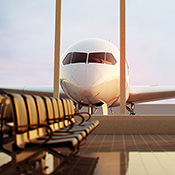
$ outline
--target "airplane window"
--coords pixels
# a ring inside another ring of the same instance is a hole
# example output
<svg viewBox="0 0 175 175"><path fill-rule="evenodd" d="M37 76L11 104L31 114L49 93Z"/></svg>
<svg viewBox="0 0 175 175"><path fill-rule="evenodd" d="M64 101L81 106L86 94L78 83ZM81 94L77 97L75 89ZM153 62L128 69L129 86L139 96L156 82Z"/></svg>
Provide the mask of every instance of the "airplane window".
<svg viewBox="0 0 175 175"><path fill-rule="evenodd" d="M88 63L103 63L104 64L105 53L104 52L101 52L97 53L90 53L89 56Z"/></svg>
<svg viewBox="0 0 175 175"><path fill-rule="evenodd" d="M72 63L86 63L87 55L87 53L73 52L72 61Z"/></svg>
<svg viewBox="0 0 175 175"><path fill-rule="evenodd" d="M63 65L70 64L71 60L71 58L72 52L70 53L68 53L64 59L63 61Z"/></svg>
<svg viewBox="0 0 175 175"><path fill-rule="evenodd" d="M110 53L100 52L96 52L98 53L91 53L89 54L88 63L100 63L104 64L104 63L112 65L115 65L116 64L116 60L112 54ZM63 61L63 65L74 63L86 63L87 55L87 53L75 52L71 52L67 54Z"/></svg>
<svg viewBox="0 0 175 175"><path fill-rule="evenodd" d="M106 53L106 64L108 64L115 65L116 63L116 61L114 57L111 53Z"/></svg>

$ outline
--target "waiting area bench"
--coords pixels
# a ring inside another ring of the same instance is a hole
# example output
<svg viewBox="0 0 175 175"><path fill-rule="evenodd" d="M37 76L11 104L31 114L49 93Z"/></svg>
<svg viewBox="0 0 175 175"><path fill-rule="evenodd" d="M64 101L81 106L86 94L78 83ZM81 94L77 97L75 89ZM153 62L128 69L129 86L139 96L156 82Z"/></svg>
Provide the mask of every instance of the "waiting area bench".
<svg viewBox="0 0 175 175"><path fill-rule="evenodd" d="M47 152L58 158L65 159L65 150L70 154L68 155L73 155L79 151L80 144L84 141L87 137L99 124L99 120L91 120L91 115L87 113L81 114L80 112L79 114L75 113L75 109L73 101L68 99L59 99L51 97L42 96L37 96L14 94L2 94L0 97L0 119L1 123L0 127L1 141L1 151L7 154L12 157L12 162L11 160L10 165L20 172L25 171L31 171L31 168L33 173L41 173L42 170L39 170L34 166L36 161L40 160L45 158L45 153ZM6 120L6 114L10 111L12 116L11 120Z"/></svg>

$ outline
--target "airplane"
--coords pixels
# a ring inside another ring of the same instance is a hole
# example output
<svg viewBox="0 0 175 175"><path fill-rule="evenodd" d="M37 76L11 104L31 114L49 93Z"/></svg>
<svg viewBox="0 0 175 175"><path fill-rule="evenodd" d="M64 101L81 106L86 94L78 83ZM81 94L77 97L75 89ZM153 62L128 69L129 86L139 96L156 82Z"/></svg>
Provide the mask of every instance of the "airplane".
<svg viewBox="0 0 175 175"><path fill-rule="evenodd" d="M102 39L92 38L79 41L66 50L63 55L60 67L61 67L60 84L64 92L65 93L61 92L62 96L70 98L78 104L78 110L83 106L89 106L90 112L93 113L93 107L98 106L102 106L104 116L108 114L108 108L118 106L120 105L120 51L115 45L108 41ZM126 108L131 114L135 114L134 110L135 108L135 103L138 103L152 101L171 98L175 97L175 86L129 86L129 67L127 61L125 65L126 71L126 90ZM53 93L53 88L50 88L43 90L42 87L37 89L37 93L44 91L49 93ZM29 93L31 89L33 93L36 89L27 87L28 88L22 88L23 93ZM8 91L10 89L4 87L0 89ZM131 107L128 106L130 103Z"/></svg>
<svg viewBox="0 0 175 175"><path fill-rule="evenodd" d="M120 105L120 52L118 48L113 44L108 41L101 39L88 39L77 42L73 45L65 52L63 56L63 60L61 64L61 79L60 83L63 90L68 96L79 104L86 105L93 105L97 106L102 105L103 110L103 114L107 114L107 107L114 107ZM171 98L175 97L175 87L155 86L134 86L136 87L129 86L129 67L127 61L125 66L126 70L126 96L126 104L131 104L131 107L126 106L126 108L131 114L135 114L134 111L134 103L146 102L156 100Z"/></svg>

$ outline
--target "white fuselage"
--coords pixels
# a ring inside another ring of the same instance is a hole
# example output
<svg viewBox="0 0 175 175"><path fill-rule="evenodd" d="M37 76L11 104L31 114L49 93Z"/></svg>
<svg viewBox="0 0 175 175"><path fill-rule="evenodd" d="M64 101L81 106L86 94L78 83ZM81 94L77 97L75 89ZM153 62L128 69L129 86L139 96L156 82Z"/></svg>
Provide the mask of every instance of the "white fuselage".
<svg viewBox="0 0 175 175"><path fill-rule="evenodd" d="M114 45L107 41L99 39L90 39L88 40L84 40L77 43L68 49L63 56L63 61L61 64L61 85L65 93L71 98L75 101L84 104L88 105L90 104L94 105L102 103L107 103L109 107L111 104L115 105L119 105L120 101L120 65L119 50ZM128 67L126 63L126 101L129 93L128 84ZM95 59L101 58L100 62L95 60ZM68 63L68 59L72 60ZM71 58L67 59L66 56ZM109 58L110 62L107 62ZM80 59L83 58L83 60Z"/></svg>

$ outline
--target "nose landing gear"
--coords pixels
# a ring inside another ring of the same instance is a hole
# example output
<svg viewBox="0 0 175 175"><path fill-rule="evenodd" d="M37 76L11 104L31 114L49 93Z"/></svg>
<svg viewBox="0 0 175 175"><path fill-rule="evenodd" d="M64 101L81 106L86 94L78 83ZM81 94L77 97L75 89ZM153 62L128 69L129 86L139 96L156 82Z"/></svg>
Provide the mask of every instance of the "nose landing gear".
<svg viewBox="0 0 175 175"><path fill-rule="evenodd" d="M126 106L126 108L130 113L130 115L135 115L137 113L134 112L135 108L135 104L133 103L129 104L132 106L130 107Z"/></svg>

